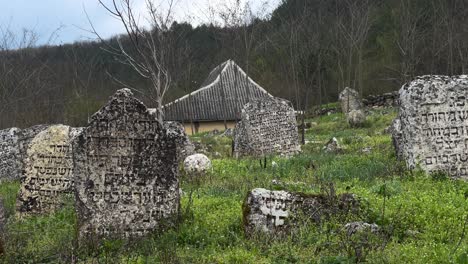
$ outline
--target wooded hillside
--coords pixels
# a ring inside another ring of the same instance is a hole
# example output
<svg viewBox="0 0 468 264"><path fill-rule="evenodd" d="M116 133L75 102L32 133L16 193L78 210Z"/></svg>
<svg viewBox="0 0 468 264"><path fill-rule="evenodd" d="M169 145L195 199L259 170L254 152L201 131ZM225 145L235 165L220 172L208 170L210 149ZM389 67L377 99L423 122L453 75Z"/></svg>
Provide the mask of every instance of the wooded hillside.
<svg viewBox="0 0 468 264"><path fill-rule="evenodd" d="M185 23L176 23L165 33L173 42L170 55L169 68L173 82L170 90L164 101L168 102L198 88L212 69L226 59L233 59L255 80L272 94L291 100L299 109L336 100L338 92L347 86L357 89L364 95L381 93L399 89L402 84L417 75L428 74L456 75L465 73L468 65L468 45L467 0L285 0L271 15L263 19L245 16L233 23L225 26L204 25L195 27ZM13 36L4 33L0 38L0 128L16 126L21 127L42 123L64 123L74 126L83 125L91 114L117 89L122 87L124 83L141 91L140 97L152 106L147 94L148 84L126 65L122 65L102 49L103 44L99 42L85 42L56 46L36 46L33 36L26 34L21 40L21 49L12 49ZM107 42L112 45L117 45L116 40L125 36L117 36Z"/></svg>

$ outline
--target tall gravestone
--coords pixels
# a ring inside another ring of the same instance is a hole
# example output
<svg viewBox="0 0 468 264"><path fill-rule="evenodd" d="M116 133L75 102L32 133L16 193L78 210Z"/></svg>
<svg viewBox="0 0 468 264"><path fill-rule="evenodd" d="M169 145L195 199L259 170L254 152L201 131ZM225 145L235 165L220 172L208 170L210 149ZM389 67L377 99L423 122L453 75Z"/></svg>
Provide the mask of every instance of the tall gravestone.
<svg viewBox="0 0 468 264"><path fill-rule="evenodd" d="M23 175L21 179L21 187L17 201L17 211L21 214L38 214L51 212L62 205L64 196L68 194L72 196L73 177L72 140L75 129L62 125L52 125L38 133L27 145L23 159Z"/></svg>
<svg viewBox="0 0 468 264"><path fill-rule="evenodd" d="M180 200L179 193L178 169L175 138L169 135L164 127L149 112L144 104L133 96L129 89L120 89L104 107L91 117L90 122L74 143L75 175L75 189L80 239L91 239L104 237L135 237L144 235L167 224L171 224L172 217L178 213Z"/></svg>
<svg viewBox="0 0 468 264"><path fill-rule="evenodd" d="M289 156L300 152L299 138L294 109L286 101L275 98L270 98L266 99L260 99L254 100L246 104L242 110L241 121L236 125L234 143L234 154L236 157L247 156L264 156L272 154L279 154Z"/></svg>
<svg viewBox="0 0 468 264"><path fill-rule="evenodd" d="M419 166L428 173L444 172L455 178L468 179L468 76L421 76L401 88L399 92L400 96L400 110L392 131L394 143L398 156L407 162L408 167L412 169Z"/></svg>
<svg viewBox="0 0 468 264"><path fill-rule="evenodd" d="M19 179L21 174L21 168L20 157L19 144L18 142L21 130L17 128L9 128L11 129L0 130L0 181L5 180L12 180Z"/></svg>
<svg viewBox="0 0 468 264"><path fill-rule="evenodd" d="M346 114L354 110L362 110L363 108L363 104L361 98L359 94L356 90L346 87L339 95L339 99L342 111L342 112Z"/></svg>

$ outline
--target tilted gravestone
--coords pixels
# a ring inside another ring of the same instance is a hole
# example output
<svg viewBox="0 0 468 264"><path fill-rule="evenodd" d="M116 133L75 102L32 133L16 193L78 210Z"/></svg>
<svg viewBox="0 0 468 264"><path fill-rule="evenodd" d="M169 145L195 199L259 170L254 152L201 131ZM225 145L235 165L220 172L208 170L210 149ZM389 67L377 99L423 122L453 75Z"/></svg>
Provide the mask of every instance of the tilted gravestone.
<svg viewBox="0 0 468 264"><path fill-rule="evenodd" d="M90 240L103 237L135 237L144 235L165 225L170 225L173 218L178 212L180 203L179 190L178 169L175 138L168 135L166 129L147 110L146 106L142 102L135 98L129 89L120 89L104 107L91 117L90 122L74 143L75 177L75 190L80 240Z"/></svg>
<svg viewBox="0 0 468 264"><path fill-rule="evenodd" d="M27 144L25 156L23 158L24 171L21 180L21 187L17 201L17 210L20 215L33 214L49 213L60 207L63 203L63 196L67 195L72 196L73 187L73 170L72 147L71 143L75 129L62 125L52 125L41 131Z"/></svg>
<svg viewBox="0 0 468 264"><path fill-rule="evenodd" d="M399 114L392 130L394 142L398 156L407 162L408 167L412 169L419 166L428 173L444 172L454 178L468 179L468 106L467 102L468 94L468 76L422 76L405 85L400 90L400 109Z"/></svg>
<svg viewBox="0 0 468 264"><path fill-rule="evenodd" d="M21 164L20 159L19 144L18 142L21 130L17 128L9 128L11 129L0 130L0 181L5 180L12 180L19 179L21 174Z"/></svg>
<svg viewBox="0 0 468 264"><path fill-rule="evenodd" d="M286 101L274 98L258 99L250 102L245 105L242 110L242 120L236 125L234 143L234 154L236 157L249 156L258 156L260 157L273 154L279 154L289 156L300 152L299 138L294 109Z"/></svg>
<svg viewBox="0 0 468 264"><path fill-rule="evenodd" d="M251 235L257 232L270 233L268 234L279 233L286 233L301 223L313 222L317 223L333 214L333 215L353 213L358 213L360 209L360 204L358 199L352 194L344 194L336 196L314 195L308 195L284 191L272 191L261 188L257 188L248 193L243 205L243 214L244 230L247 235Z"/></svg>
<svg viewBox="0 0 468 264"><path fill-rule="evenodd" d="M354 110L362 110L363 108L363 103L361 98L359 94L356 90L346 87L339 95L339 99L341 106L342 112L346 114Z"/></svg>

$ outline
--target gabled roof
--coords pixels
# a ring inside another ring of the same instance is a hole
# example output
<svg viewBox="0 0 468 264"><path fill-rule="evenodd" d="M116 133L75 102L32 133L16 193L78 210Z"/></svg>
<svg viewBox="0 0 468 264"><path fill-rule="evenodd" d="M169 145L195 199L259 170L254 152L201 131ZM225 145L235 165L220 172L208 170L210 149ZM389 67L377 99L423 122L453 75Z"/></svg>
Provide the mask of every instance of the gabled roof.
<svg viewBox="0 0 468 264"><path fill-rule="evenodd" d="M239 120L242 107L252 99L267 97L273 97L268 92L255 82L232 60L228 60L215 68L209 75L203 83L201 88L170 103L164 105L165 121L180 121L184 122L197 121L206 121Z"/></svg>

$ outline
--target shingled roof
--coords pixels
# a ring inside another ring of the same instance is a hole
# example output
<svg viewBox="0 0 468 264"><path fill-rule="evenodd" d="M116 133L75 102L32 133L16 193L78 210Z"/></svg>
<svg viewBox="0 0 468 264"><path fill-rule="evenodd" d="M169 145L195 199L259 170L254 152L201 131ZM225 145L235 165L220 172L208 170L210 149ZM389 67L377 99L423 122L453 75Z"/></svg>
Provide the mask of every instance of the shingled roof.
<svg viewBox="0 0 468 264"><path fill-rule="evenodd" d="M193 121L220 121L225 120L227 121L239 119L241 110L244 105L253 99L268 97L273 97L268 92L255 82L232 60L228 60L215 68L203 83L201 88L170 103L164 105L165 121L180 121L184 122Z"/></svg>

